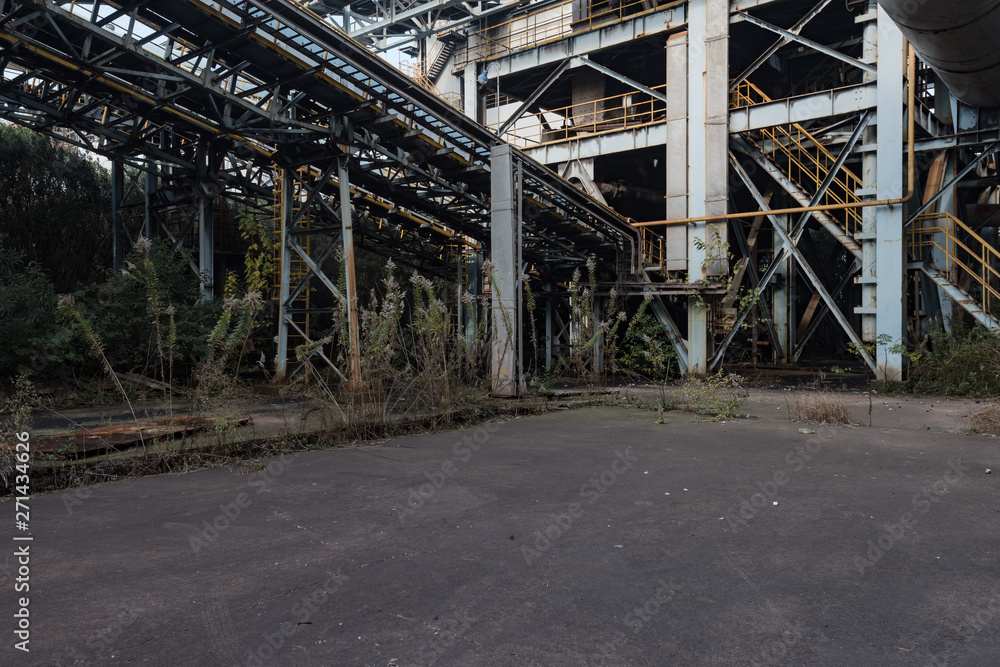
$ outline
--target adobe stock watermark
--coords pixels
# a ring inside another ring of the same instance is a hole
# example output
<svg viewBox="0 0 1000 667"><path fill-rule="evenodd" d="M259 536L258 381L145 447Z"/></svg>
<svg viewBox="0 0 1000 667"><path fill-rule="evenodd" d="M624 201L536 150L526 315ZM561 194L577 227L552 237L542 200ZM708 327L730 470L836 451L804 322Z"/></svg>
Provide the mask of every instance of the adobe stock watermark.
<svg viewBox="0 0 1000 667"><path fill-rule="evenodd" d="M628 447L624 452L616 451L616 458L608 467L582 485L578 494L583 502L574 501L569 504L565 513L549 515L550 523L546 528L535 532L532 546L525 544L521 545L520 550L528 566L550 549L555 542L569 531L577 520L584 515L585 506L593 504L603 497L622 475L633 467L638 458Z"/></svg>
<svg viewBox="0 0 1000 667"><path fill-rule="evenodd" d="M85 486L76 488L71 491L68 490L62 493L62 500L68 515L72 515L77 507L81 506L92 496L93 492L91 486Z"/></svg>
<svg viewBox="0 0 1000 667"><path fill-rule="evenodd" d="M293 462L298 458L299 453L274 459L264 470L254 472L249 475L248 487L255 490L253 495L247 492L240 491L230 504L219 504L219 512L210 520L205 520L200 528L196 528L194 534L188 536L189 544L194 554L198 554L216 541L220 536L224 532L241 518L249 507L253 505L255 495L262 494L276 478L280 477Z"/></svg>
<svg viewBox="0 0 1000 667"><path fill-rule="evenodd" d="M830 427L822 427L817 434L805 443L796 443L783 459L787 467L775 471L769 480L756 482L760 491L740 501L738 508L725 516L730 531L734 533L744 527L764 509L773 505L775 498L790 479L790 474L799 472L805 468L806 464L822 451L823 444L833 439L835 431Z"/></svg>
<svg viewBox="0 0 1000 667"><path fill-rule="evenodd" d="M322 607L330 602L334 595L338 591L349 581L350 577L341 573L339 566L336 571L327 570L327 578L321 585L299 599L290 609L291 620L281 622L274 632L264 633L262 642L255 648L248 651L240 663L246 667L261 667L281 650L291 638L295 637L303 626L312 624L312 618Z"/></svg>
<svg viewBox="0 0 1000 667"><path fill-rule="evenodd" d="M994 590L989 601L976 614L969 614L953 629L962 636L961 640L948 640L942 649L929 656L924 664L928 667L947 667L948 661L952 656L961 643L968 643L995 621L1000 614L1000 595L997 590Z"/></svg>
<svg viewBox="0 0 1000 667"><path fill-rule="evenodd" d="M780 639L774 639L766 642L752 662L755 667L760 666L771 666L786 658L789 650L801 642L804 635L801 625L796 622L791 625L790 629L783 631Z"/></svg>
<svg viewBox="0 0 1000 667"><path fill-rule="evenodd" d="M622 664L620 659L616 657L621 648L629 642L631 638L648 626L663 609L673 601L682 587L681 585L674 586L667 583L661 578L657 582L657 587L652 595L627 613L622 620L626 630L619 629L614 631L608 640L603 642L597 647L597 651L588 656L586 664L595 667L602 667Z"/></svg>
<svg viewBox="0 0 1000 667"><path fill-rule="evenodd" d="M477 619L471 616L467 609L458 609L441 621L441 625L436 631L433 639L424 643L418 653L418 665L434 665L459 638L463 636Z"/></svg>
<svg viewBox="0 0 1000 667"><path fill-rule="evenodd" d="M120 639L127 629L140 619L145 609L137 606L133 603L128 603L119 611L109 623L92 633L86 640L85 645L89 652L85 655L78 655L74 657L77 663L87 663L108 653L115 648L116 642Z"/></svg>
<svg viewBox="0 0 1000 667"><path fill-rule="evenodd" d="M456 460L461 463L468 463L474 455L490 438L500 428L500 424L491 422L480 426L467 433L463 434L461 442L456 443L452 449L454 457L444 460L437 469L423 474L427 481L415 486L411 486L402 510L398 516L398 520L401 524L405 523L406 518L414 514L458 473L459 469Z"/></svg>
<svg viewBox="0 0 1000 667"><path fill-rule="evenodd" d="M942 496L948 492L948 487L957 483L971 468L961 463L961 457L948 461L948 470L939 478L929 485L923 487L911 497L911 504L914 511L906 511L894 522L882 525L877 537L867 541L868 548L864 555L854 555L853 562L861 575L881 560L884 555L895 547L908 529L912 528L920 516L926 514L935 505L943 500Z"/></svg>

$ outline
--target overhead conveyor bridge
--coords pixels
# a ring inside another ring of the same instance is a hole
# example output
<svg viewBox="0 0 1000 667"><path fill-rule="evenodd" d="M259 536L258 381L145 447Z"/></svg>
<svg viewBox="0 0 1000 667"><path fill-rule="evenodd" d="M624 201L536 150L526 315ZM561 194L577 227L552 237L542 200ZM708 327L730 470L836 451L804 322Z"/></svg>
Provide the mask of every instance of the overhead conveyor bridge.
<svg viewBox="0 0 1000 667"><path fill-rule="evenodd" d="M519 228L507 230L518 242L520 265L501 268L518 282L524 271L564 280L593 256L623 281L640 274L640 234L625 218L503 141L303 6L288 0L168 0L57 2L0 0L0 45L4 74L0 95L0 116L155 175L150 191L182 186L209 198L221 194L253 206L272 199L282 178L298 181L308 205L327 214L331 235L350 231L362 245L423 271L445 273L449 246L459 243L477 249L492 247L497 181L511 189L509 219L521 221ZM289 202L282 238L290 254L308 254L296 239L307 233L295 228L307 219ZM212 270L210 222L211 206L200 206L200 270ZM305 260L309 268L299 278L336 286L321 274L320 262ZM287 271L281 282L284 297L304 290ZM292 313L282 313L283 330L294 323Z"/></svg>

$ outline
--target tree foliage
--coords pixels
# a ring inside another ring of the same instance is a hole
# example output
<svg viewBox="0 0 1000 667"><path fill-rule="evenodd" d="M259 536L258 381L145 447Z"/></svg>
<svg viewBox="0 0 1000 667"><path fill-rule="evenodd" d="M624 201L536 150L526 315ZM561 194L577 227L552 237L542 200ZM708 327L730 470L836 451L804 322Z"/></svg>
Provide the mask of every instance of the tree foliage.
<svg viewBox="0 0 1000 667"><path fill-rule="evenodd" d="M71 291L79 285L100 280L111 259L110 178L107 170L75 150L59 144L50 138L17 126L0 124L0 183L5 184L0 190L0 246L22 254L25 259L41 268L48 276L57 292Z"/></svg>
<svg viewBox="0 0 1000 667"><path fill-rule="evenodd" d="M58 324L54 316L56 297L51 281L38 263L26 261L22 253L0 248L0 338L4 343L0 356L0 377L11 377L20 373L36 374L45 372L54 365L82 359L70 330Z"/></svg>

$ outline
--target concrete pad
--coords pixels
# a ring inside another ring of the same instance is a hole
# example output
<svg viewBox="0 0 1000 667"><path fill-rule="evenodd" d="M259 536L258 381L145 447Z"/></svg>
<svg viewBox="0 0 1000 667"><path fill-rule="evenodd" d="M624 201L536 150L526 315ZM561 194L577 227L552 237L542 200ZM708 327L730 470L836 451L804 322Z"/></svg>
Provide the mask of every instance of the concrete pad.
<svg viewBox="0 0 1000 667"><path fill-rule="evenodd" d="M763 420L702 424L675 412L656 425L654 413L611 408L560 411L464 431L396 439L379 446L303 453L267 461L266 469L221 469L131 480L31 499L31 653L13 651L16 560L7 546L0 571L1 665L542 665L984 665L1000 663L1000 581L997 576L1000 473L983 474L998 463L996 440L939 431L816 427L814 436L798 434L799 424ZM0 504L12 543L14 504Z"/></svg>

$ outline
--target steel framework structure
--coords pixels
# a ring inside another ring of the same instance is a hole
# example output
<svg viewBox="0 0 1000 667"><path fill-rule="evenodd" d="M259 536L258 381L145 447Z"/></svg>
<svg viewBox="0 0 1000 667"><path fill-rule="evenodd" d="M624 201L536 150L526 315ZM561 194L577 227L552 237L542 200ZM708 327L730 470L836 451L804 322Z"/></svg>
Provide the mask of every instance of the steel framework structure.
<svg viewBox="0 0 1000 667"><path fill-rule="evenodd" d="M0 42L4 77L0 90L0 116L149 173L152 192L169 182L210 201L219 195L262 210L276 203L283 211L281 230L283 254L301 258L310 268L297 285L288 274L282 278L279 365L284 363L294 298L310 281L337 290L321 268L323 257L311 258L294 239L303 233L291 207L273 200L277 180L296 170L310 174L302 183L309 193L305 208L313 207L327 222L307 232L338 234L349 262L357 235L359 244L425 270L440 271L449 245L460 242L478 249L490 243L491 148L501 143L493 134L364 49L316 14L291 1L173 2L146 0L135 2L0 2ZM639 234L624 217L586 195L518 150L513 155L523 216L518 235L522 262L540 275L564 275L594 256L625 273L639 273ZM211 219L203 213L199 218L201 271L211 272ZM351 225L351 218L362 216L365 224ZM355 303L351 293L339 296Z"/></svg>
<svg viewBox="0 0 1000 667"><path fill-rule="evenodd" d="M841 6L828 0L697 0L608 4L588 0L554 1L303 3L288 0L157 0L70 2L0 0L0 116L111 158L121 185L124 165L146 172L147 202L193 201L186 226L198 229L198 271L212 274L213 201L222 197L250 210L278 210L280 249L279 372L285 372L290 334L312 343L324 335L301 327L302 295L318 285L354 309L353 250L361 246L426 272L447 274L456 244L466 248L460 270L479 281L483 256L490 255L501 295L493 309L517 324L523 320L521 275L531 273L545 286L546 362L577 343L560 322L571 274L592 258L602 269L601 295L648 296L686 372L712 371L739 345L772 362L798 362L809 345L850 346L881 376L898 379L905 363L899 343L914 342L960 307L986 326L997 328L992 296L1000 290L995 227L962 220L971 201L985 220L996 202L996 110L972 107L953 97L933 72L911 55L899 30L874 0ZM420 55L416 82L373 53L403 45ZM498 353L494 360L496 391L516 394L521 361ZM349 269L345 294L323 270L323 262L340 248ZM500 346L519 352L520 323ZM155 216L147 214L146 234L157 233ZM459 97L464 114L444 100ZM829 316L837 335L820 325Z"/></svg>
<svg viewBox="0 0 1000 667"><path fill-rule="evenodd" d="M999 324L989 306L997 289L996 229L991 225L965 224L963 207L977 200L976 217L987 218L1000 201L992 142L998 127L998 109L978 108L957 99L991 95L971 84L953 93L921 57L911 55L897 26L875 0L840 5L829 0L699 0L606 4L581 0L570 3L534 3L470 23L438 22L436 32L409 31L425 42L421 53L441 53L435 39L459 45L435 84L442 92L465 92L465 108L530 156L564 174L573 172L581 188L642 222L644 275L650 284L674 280L697 286L714 279L727 285L720 295L665 293L656 310L686 369L703 372L716 368L740 346L753 358L793 364L822 345L860 356L880 376L898 380L905 369L903 350L962 310L992 329ZM945 60L951 33L935 38L934 20L945 26L949 20L931 7L934 21L902 17L932 64ZM497 95L469 101L477 79L495 72ZM977 15L970 1L955 16ZM969 63L982 56L969 44ZM712 238L725 251L711 253Z"/></svg>

